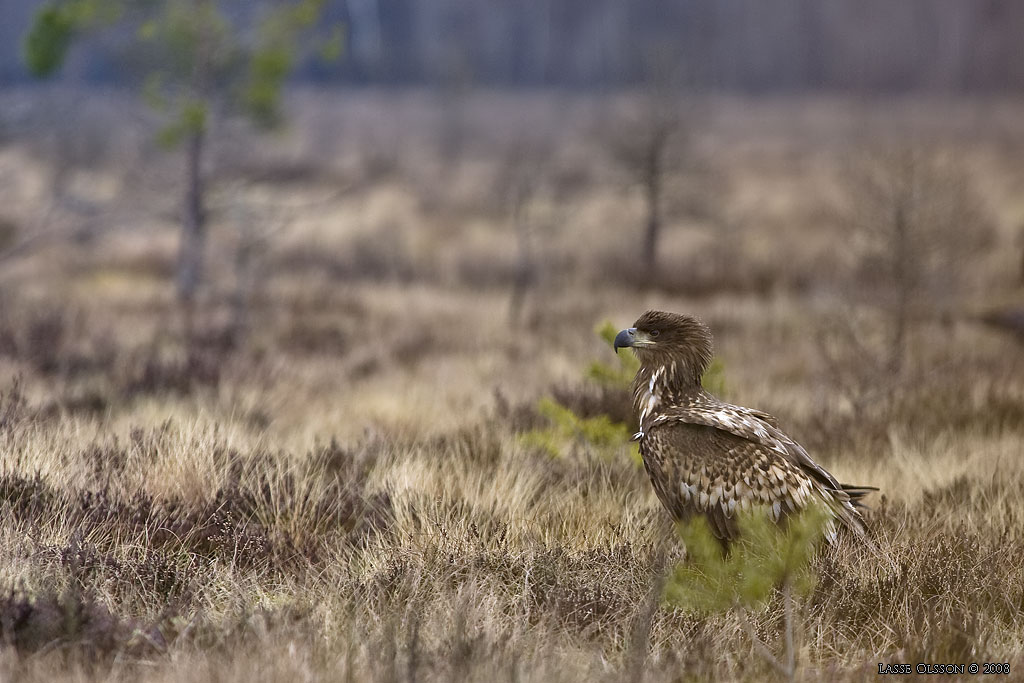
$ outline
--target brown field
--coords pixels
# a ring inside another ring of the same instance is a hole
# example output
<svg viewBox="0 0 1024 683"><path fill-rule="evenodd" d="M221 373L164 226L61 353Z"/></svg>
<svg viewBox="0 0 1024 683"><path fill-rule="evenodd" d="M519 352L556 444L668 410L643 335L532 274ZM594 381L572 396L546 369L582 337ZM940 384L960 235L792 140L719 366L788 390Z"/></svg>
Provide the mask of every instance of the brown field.
<svg viewBox="0 0 1024 683"><path fill-rule="evenodd" d="M616 165L607 145L632 97L487 92L446 103L430 92L292 93L290 127L268 138L228 125L218 130L211 169L209 277L193 342L186 346L173 286L180 156L153 145L154 115L124 94L33 90L0 93L0 629L0 679L25 681L572 680L767 680L772 674L731 612L707 616L650 600L658 548L670 526L627 442L598 445L579 434L557 434L554 453L525 436L549 426L536 405L551 395L582 417L627 415L625 391L586 379L587 364L616 360L594 329L607 320L623 328L649 307L699 314L715 331L726 400L766 410L842 481L879 486L868 524L888 563L847 540L816 559L817 586L798 611L799 680L875 681L878 662L1010 662L1010 679L1024 680L1024 362L1020 337L983 322L994 312L1021 305L1024 203L1024 103L1006 100L709 97L688 108L682 159L667 181L659 272L638 266L642 211L639 191ZM895 274L877 268L879 213L870 187L892 188L910 178L924 236ZM892 361L892 298L913 262L920 270L903 315L905 354ZM520 247L512 216L527 226L533 280L517 311L511 303ZM762 639L779 645L779 603L752 615ZM518 182L532 188L518 208L508 195ZM669 556L681 562L683 547L669 536Z"/></svg>

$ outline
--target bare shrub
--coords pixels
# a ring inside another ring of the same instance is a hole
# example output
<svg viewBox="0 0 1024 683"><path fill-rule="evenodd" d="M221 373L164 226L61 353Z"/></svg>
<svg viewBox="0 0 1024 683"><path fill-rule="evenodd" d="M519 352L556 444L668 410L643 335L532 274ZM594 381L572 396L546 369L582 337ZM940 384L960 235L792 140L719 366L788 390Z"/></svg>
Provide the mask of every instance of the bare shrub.
<svg viewBox="0 0 1024 683"><path fill-rule="evenodd" d="M850 237L852 273L844 284L843 299L819 326L817 345L828 382L839 389L847 402L847 418L883 440L888 425L896 421L918 420L914 407L927 398L961 391L963 387L940 381L966 360L950 343L956 319L977 283L980 260L993 241L993 221L958 160L940 150L915 147L899 147L866 153L848 171L848 196L840 215ZM835 409L822 404L819 409L831 411L836 418Z"/></svg>
<svg viewBox="0 0 1024 683"><path fill-rule="evenodd" d="M544 194L550 187L551 141L539 139L516 139L509 143L497 175L494 192L514 232L516 247L516 254L509 306L509 321L514 326L521 321L526 295L535 285L539 277L539 262L535 244L538 232L552 229L554 221L549 210L544 216Z"/></svg>
<svg viewBox="0 0 1024 683"><path fill-rule="evenodd" d="M1015 429L1024 422L1024 395L1016 381L1021 369L1020 359L1014 358L996 364L951 345L936 341L951 333L941 322L917 323L918 331L926 342L916 344L908 357L915 361L898 376L889 371L884 323L862 312L842 311L827 317L817 332L816 345L822 365L822 380L832 399L819 401L805 417L806 424L796 424L796 431L807 436L805 446L826 452L840 452L853 448L880 458L891 450L891 432L894 427L913 433L930 434L954 433L960 430L993 434Z"/></svg>
<svg viewBox="0 0 1024 683"><path fill-rule="evenodd" d="M855 301L867 301L884 314L886 327L887 371L898 376L903 372L909 335L915 322L955 311L976 270L976 261L992 243L993 221L959 161L949 153L916 147L904 147L866 153L851 172L848 204L843 211L856 259L855 286L850 293Z"/></svg>
<svg viewBox="0 0 1024 683"><path fill-rule="evenodd" d="M627 101L621 111L613 115L603 134L607 151L633 184L641 190L645 215L639 262L651 277L658 272L658 250L666 215L666 194L671 179L692 164L692 131L699 116L694 98L688 96L677 60L656 46L643 55L645 76L636 95ZM677 199L674 205L686 207L690 202Z"/></svg>
<svg viewBox="0 0 1024 683"><path fill-rule="evenodd" d="M683 120L680 101L662 92L645 93L625 118L625 123L615 124L619 132L609 137L609 145L613 156L634 182L641 188L645 210L644 226L640 258L645 268L651 273L657 269L657 250L664 220L663 211L663 196L666 177L679 162L674 154L683 135Z"/></svg>

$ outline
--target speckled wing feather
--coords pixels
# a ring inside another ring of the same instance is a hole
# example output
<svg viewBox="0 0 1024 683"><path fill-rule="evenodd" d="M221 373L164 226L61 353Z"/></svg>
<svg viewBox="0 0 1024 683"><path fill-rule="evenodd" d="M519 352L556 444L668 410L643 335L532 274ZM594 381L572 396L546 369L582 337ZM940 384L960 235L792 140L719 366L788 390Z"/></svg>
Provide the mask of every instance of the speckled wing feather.
<svg viewBox="0 0 1024 683"><path fill-rule="evenodd" d="M677 518L684 519L693 514L705 514L717 538L727 541L736 537L735 517L737 512L763 506L776 521L816 500L828 507L840 522L860 533L863 527L850 495L830 474L813 461L803 448L780 430L775 419L765 413L720 402L707 394L692 397L685 405L671 405L658 412L643 429L640 449L659 498ZM829 535L834 536L834 525L830 525Z"/></svg>
<svg viewBox="0 0 1024 683"><path fill-rule="evenodd" d="M652 421L651 425L676 421L714 427L759 444L785 457L806 470L808 474L825 486L835 490L841 490L841 486L835 478L811 458L804 448L779 429L777 420L768 413L722 402L703 392L692 397L686 404L667 407Z"/></svg>
<svg viewBox="0 0 1024 683"><path fill-rule="evenodd" d="M658 497L677 519L685 520L697 513L706 517L715 536L724 541L732 540L737 536L736 515L762 506L776 522L793 512L804 508L816 493L811 478L786 459L759 444L714 427L677 422L653 427L640 442L640 450Z"/></svg>

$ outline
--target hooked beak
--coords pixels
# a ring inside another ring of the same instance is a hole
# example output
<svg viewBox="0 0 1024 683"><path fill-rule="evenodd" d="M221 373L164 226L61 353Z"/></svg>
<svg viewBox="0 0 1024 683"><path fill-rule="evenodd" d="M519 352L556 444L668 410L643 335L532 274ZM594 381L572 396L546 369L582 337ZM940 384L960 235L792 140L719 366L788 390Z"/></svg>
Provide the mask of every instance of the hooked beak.
<svg viewBox="0 0 1024 683"><path fill-rule="evenodd" d="M619 348L630 347L634 346L637 331L636 328L628 328L620 331L616 336L613 343L613 349L617 355Z"/></svg>
<svg viewBox="0 0 1024 683"><path fill-rule="evenodd" d="M629 347L638 348L642 348L654 346L655 342L646 332L639 331L635 327L621 330L616 336L613 342L613 348L617 354L619 348Z"/></svg>

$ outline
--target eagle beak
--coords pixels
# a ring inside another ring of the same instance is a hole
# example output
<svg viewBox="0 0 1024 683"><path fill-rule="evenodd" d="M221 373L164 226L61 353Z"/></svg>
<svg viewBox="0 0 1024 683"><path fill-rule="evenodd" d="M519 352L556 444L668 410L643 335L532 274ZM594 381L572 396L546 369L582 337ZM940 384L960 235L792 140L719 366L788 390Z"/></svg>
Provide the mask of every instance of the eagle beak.
<svg viewBox="0 0 1024 683"><path fill-rule="evenodd" d="M636 332L636 328L629 328L620 331L616 336L613 343L613 348L616 354L617 354L619 348L632 347L634 344Z"/></svg>

